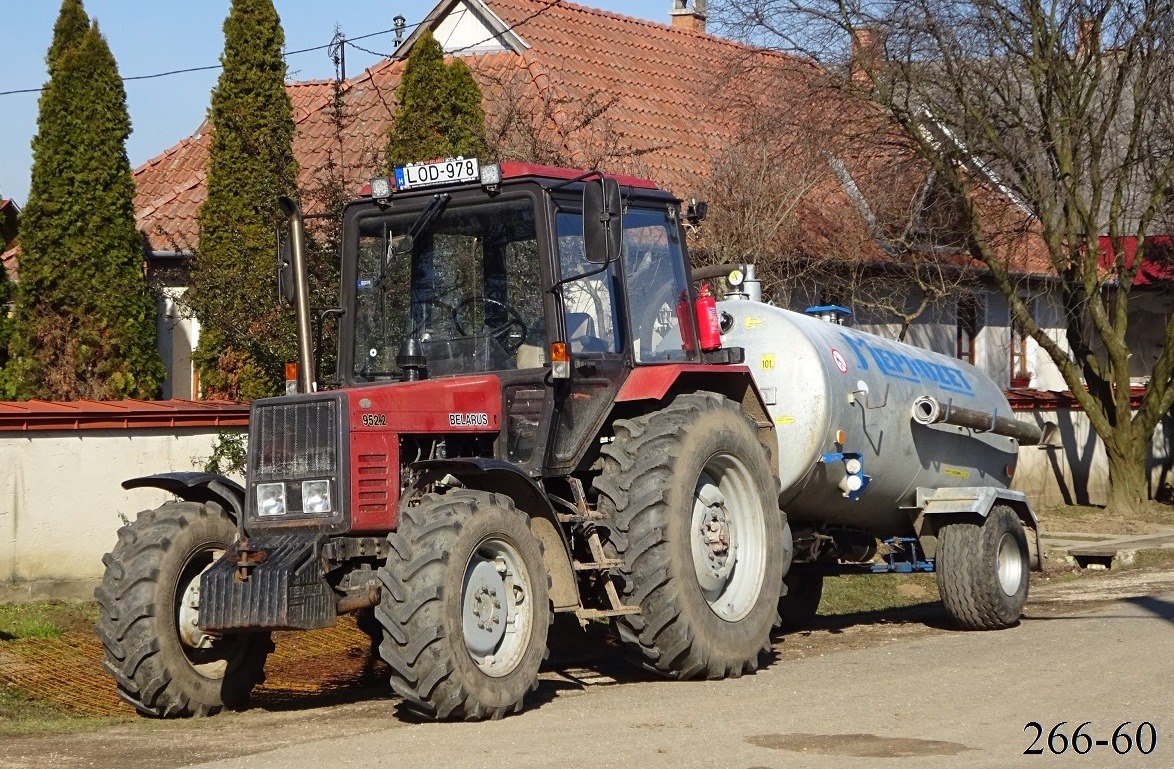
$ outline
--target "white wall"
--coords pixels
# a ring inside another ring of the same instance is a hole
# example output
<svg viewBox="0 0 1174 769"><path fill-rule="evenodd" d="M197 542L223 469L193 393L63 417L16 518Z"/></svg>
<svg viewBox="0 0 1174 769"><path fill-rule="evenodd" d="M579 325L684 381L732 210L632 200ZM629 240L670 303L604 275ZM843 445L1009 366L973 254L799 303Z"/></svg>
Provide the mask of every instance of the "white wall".
<svg viewBox="0 0 1174 769"><path fill-rule="evenodd" d="M1109 482L1107 460L1103 444L1092 429L1084 412L1076 410L1046 411L1036 410L1016 415L1020 419L1041 425L1046 421L1055 422L1060 429L1060 446L1053 449L1026 447L1019 451L1019 462L1012 487L1025 493L1034 507L1068 504L1101 505L1107 503ZM1158 495L1164 485L1174 484L1174 469L1171 461L1174 456L1174 422L1168 417L1158 427L1151 441L1147 464L1150 497Z"/></svg>
<svg viewBox="0 0 1174 769"><path fill-rule="evenodd" d="M120 482L130 477L172 471L200 469L210 453L219 428L207 428L165 432L157 430L119 431L95 430L39 432L0 432L0 541L0 600L37 600L47 598L90 598L103 573L102 556L113 548L123 516L132 521L139 510L154 508L171 497L164 492L150 489L122 490Z"/></svg>

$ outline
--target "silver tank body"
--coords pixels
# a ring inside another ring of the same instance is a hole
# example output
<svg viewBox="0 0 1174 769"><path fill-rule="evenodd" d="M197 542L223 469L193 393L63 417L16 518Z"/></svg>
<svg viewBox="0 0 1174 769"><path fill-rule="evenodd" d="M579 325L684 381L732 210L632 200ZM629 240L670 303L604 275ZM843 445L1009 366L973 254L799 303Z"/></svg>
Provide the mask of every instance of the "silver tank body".
<svg viewBox="0 0 1174 769"><path fill-rule="evenodd" d="M734 324L722 338L723 345L742 347L776 429L781 487L780 505L791 521L857 527L882 537L912 532L917 487L936 488L975 486L1007 487L1017 461L1018 444L1013 439L949 425L923 426L912 421L912 404L920 395L931 395L943 403L1012 416L1002 389L975 367L959 360L823 320L757 302L738 300L719 302L719 311L730 315ZM855 500L845 497L840 484L846 473L843 461L820 461L830 452L860 453L868 484ZM844 444L836 444L841 430Z"/></svg>

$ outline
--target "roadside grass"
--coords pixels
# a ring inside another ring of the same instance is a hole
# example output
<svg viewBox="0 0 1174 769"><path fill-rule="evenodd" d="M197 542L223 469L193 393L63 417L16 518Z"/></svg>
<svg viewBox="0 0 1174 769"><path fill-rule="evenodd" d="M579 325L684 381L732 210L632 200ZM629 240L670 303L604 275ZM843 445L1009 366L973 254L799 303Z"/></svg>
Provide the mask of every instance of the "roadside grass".
<svg viewBox="0 0 1174 769"><path fill-rule="evenodd" d="M1170 548L1148 549L1138 551L1134 560L1131 564L1123 565L1119 568L1133 570L1143 569L1162 570L1174 570L1174 549Z"/></svg>
<svg viewBox="0 0 1174 769"><path fill-rule="evenodd" d="M21 681L21 669L26 663L16 651L21 645L91 633L98 614L96 602L68 603L60 600L32 603L0 604L0 674L14 673L0 676L0 736L10 737L38 734L75 733L95 730L126 719L89 716L75 713L28 694L12 683Z"/></svg>
<svg viewBox="0 0 1174 769"><path fill-rule="evenodd" d="M823 594L818 613L822 616L832 616L900 608L915 605L929 603L939 600L935 577L931 574L892 574L866 575L847 575L825 578Z"/></svg>
<svg viewBox="0 0 1174 769"><path fill-rule="evenodd" d="M128 718L84 716L58 709L47 703L29 697L13 687L0 685L0 737L15 737L32 735L79 733L93 731L118 723L127 722Z"/></svg>
<svg viewBox="0 0 1174 769"><path fill-rule="evenodd" d="M36 638L59 638L67 633L80 632L91 632L99 614L96 602L72 603L57 601L22 604L0 604L0 641Z"/></svg>
<svg viewBox="0 0 1174 769"><path fill-rule="evenodd" d="M1150 502L1140 510L1126 519L1119 516L1110 516L1102 507L1090 505L1061 505L1043 508L1037 511L1045 534L1050 531L1102 533L1142 533L1156 530L1156 527L1174 526L1174 506L1154 502Z"/></svg>

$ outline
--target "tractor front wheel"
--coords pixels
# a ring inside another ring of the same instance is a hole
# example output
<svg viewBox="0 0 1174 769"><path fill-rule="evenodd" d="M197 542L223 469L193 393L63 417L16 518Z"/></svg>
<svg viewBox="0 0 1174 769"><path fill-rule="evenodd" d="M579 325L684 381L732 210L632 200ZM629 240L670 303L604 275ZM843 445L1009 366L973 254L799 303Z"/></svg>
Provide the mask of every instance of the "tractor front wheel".
<svg viewBox="0 0 1174 769"><path fill-rule="evenodd" d="M529 518L506 496L482 491L455 490L443 495L427 494L418 505L402 510L398 530L389 536L390 554L379 574L384 590L375 614L384 629L380 653L391 668L392 689L428 715L440 719L482 720L520 711L525 695L537 686L539 668L545 656L550 621L549 578L544 568L541 543L531 531Z"/></svg>
<svg viewBox="0 0 1174 769"><path fill-rule="evenodd" d="M107 570L95 594L100 609L96 630L105 648L105 669L116 679L119 695L143 714L159 717L205 716L245 706L253 687L262 681L265 659L273 647L268 633L215 635L198 629L200 576L235 539L236 529L231 519L220 509L190 502L173 502L139 514L136 520L120 529L114 550L102 558Z"/></svg>

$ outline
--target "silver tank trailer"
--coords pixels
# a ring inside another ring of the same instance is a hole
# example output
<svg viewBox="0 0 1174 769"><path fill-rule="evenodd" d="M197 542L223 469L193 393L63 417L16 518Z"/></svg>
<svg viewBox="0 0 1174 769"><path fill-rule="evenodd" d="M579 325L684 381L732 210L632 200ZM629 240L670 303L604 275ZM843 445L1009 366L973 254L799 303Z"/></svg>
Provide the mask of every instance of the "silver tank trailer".
<svg viewBox="0 0 1174 769"><path fill-rule="evenodd" d="M723 319L723 345L741 347L775 425L779 451L780 505L792 522L859 528L881 538L913 532L917 488L1007 487L1017 461L1018 442L1011 437L944 423L922 424L913 419L915 402L927 396L945 409L960 407L1005 419L1013 414L1001 389L980 371L963 361L777 307L743 299L718 303ZM921 407L922 422L931 420L928 407Z"/></svg>

